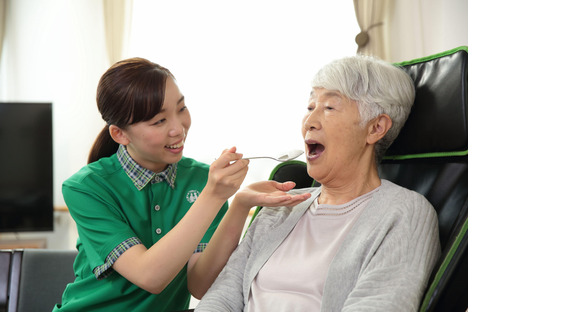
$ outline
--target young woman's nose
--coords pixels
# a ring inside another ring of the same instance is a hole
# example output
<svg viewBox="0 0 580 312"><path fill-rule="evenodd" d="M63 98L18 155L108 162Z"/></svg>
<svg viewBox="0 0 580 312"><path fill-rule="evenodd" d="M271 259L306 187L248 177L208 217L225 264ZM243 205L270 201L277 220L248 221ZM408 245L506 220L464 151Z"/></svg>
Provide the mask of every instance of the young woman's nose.
<svg viewBox="0 0 580 312"><path fill-rule="evenodd" d="M179 122L175 122L171 124L171 127L169 131L169 136L174 137L182 135L186 134L185 133L185 127Z"/></svg>

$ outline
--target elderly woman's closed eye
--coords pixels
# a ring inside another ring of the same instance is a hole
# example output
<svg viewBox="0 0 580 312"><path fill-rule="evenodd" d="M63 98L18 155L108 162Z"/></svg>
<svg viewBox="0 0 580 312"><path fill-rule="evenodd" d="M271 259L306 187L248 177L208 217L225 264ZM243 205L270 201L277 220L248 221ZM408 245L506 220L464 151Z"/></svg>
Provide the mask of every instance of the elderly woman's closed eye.
<svg viewBox="0 0 580 312"><path fill-rule="evenodd" d="M414 100L414 85L409 76L401 69L378 59L359 55L338 60L325 66L315 75L301 129L306 157L308 174L319 183L320 187L296 190L295 192L311 194L311 198L295 206L281 209L264 207L251 225L244 239L210 290L197 307L196 311L339 311L345 309L360 311L417 311L427 281L440 252L436 213L431 205L422 195L379 178L377 163L403 127Z"/></svg>

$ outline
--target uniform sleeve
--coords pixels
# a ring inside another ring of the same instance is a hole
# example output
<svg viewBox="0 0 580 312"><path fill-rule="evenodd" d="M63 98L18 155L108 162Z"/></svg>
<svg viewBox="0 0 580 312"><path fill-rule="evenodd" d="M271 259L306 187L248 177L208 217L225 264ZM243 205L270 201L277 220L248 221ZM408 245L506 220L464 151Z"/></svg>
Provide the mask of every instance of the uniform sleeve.
<svg viewBox="0 0 580 312"><path fill-rule="evenodd" d="M440 254L437 214L431 205L423 196L416 196L409 206L410 214L401 222L405 226L400 226L395 230L388 233L367 266L362 271L353 291L349 294L342 311L418 311L421 299L431 272Z"/></svg>
<svg viewBox="0 0 580 312"><path fill-rule="evenodd" d="M256 225L259 222L257 218L250 227L239 246L234 251L230 257L226 265L210 288L195 308L196 312L210 311L214 312L241 311L244 309L244 298L243 291L244 273L246 270L246 265L251 251L253 238Z"/></svg>
<svg viewBox="0 0 580 312"><path fill-rule="evenodd" d="M225 214L229 208L228 206L228 202L226 201L219 211L201 240L198 246L194 252L195 253L204 251L216 230Z"/></svg>
<svg viewBox="0 0 580 312"><path fill-rule="evenodd" d="M124 251L133 246L141 243L129 225L117 202L111 195L94 183L87 183L76 181L65 181L62 188L63 196L70 212L76 224L79 237L85 250L91 267L97 278L104 278L111 272L113 263Z"/></svg>

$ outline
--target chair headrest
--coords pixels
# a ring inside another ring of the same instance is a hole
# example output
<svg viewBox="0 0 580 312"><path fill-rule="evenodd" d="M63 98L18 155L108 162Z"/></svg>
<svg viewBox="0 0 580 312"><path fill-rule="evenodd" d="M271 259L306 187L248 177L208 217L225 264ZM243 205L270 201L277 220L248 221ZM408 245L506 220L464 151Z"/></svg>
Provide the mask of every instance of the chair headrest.
<svg viewBox="0 0 580 312"><path fill-rule="evenodd" d="M468 74L467 47L460 47L455 49L424 58L396 64L406 71L415 82L416 98L407 122L396 139L386 153L385 158L392 159L417 158L439 156L460 156L467 155L467 80Z"/></svg>

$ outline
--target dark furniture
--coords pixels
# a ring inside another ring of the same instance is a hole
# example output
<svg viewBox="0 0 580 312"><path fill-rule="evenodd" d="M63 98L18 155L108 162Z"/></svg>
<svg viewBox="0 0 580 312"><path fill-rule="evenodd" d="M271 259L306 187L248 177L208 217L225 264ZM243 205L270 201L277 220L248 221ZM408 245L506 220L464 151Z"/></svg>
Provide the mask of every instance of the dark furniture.
<svg viewBox="0 0 580 312"><path fill-rule="evenodd" d="M52 117L53 108L51 103L11 102L0 102L0 145L2 149L0 156L0 171L4 176L10 178L0 179L0 233L52 231L54 226L53 181L53 124Z"/></svg>
<svg viewBox="0 0 580 312"><path fill-rule="evenodd" d="M74 281L73 263L77 254L76 250L17 249L12 250L0 250L0 312L18 312L51 311L55 304L60 303L63 291L68 283Z"/></svg>

